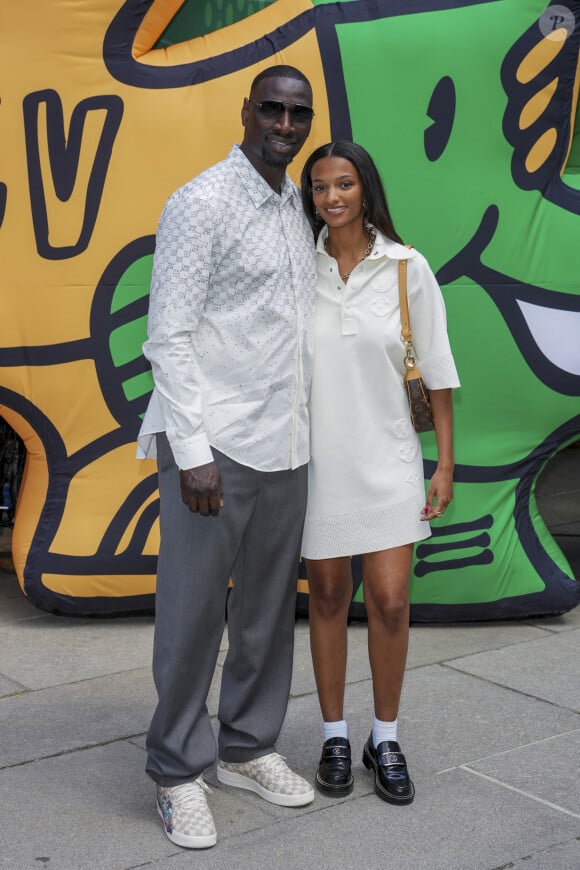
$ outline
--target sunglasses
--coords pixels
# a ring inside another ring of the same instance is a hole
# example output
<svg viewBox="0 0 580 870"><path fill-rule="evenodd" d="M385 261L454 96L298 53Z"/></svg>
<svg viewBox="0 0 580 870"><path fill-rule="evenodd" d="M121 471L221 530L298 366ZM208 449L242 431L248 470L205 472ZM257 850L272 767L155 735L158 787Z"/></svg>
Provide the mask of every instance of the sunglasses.
<svg viewBox="0 0 580 870"><path fill-rule="evenodd" d="M310 122L314 115L313 109L305 105L287 103L275 100L266 100L259 102L249 98L249 102L254 103L263 117L271 119L279 118L287 110L293 122L297 124L305 124Z"/></svg>

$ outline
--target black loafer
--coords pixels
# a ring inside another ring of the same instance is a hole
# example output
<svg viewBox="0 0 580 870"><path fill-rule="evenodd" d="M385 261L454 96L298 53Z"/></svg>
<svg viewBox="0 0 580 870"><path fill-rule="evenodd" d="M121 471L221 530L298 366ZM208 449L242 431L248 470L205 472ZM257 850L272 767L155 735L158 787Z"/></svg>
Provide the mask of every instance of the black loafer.
<svg viewBox="0 0 580 870"><path fill-rule="evenodd" d="M375 792L382 800L395 804L407 804L413 801L415 793L414 786L409 776L405 758L397 741L383 741L375 749L371 734L363 750L363 763L367 769L374 768L375 778Z"/></svg>
<svg viewBox="0 0 580 870"><path fill-rule="evenodd" d="M354 781L351 771L351 748L348 739L337 737L326 740L323 745L321 758L315 780L316 787L324 794L337 797L347 795L352 791Z"/></svg>

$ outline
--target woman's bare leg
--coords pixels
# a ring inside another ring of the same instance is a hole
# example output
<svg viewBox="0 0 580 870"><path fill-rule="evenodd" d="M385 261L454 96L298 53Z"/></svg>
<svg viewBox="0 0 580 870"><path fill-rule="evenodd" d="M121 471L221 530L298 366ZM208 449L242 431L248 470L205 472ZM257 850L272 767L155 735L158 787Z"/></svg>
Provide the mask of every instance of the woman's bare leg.
<svg viewBox="0 0 580 870"><path fill-rule="evenodd" d="M352 595L352 579L350 558L340 558L317 560L306 560L309 589L309 607L310 641L313 665L322 715L325 722L336 722L343 719L347 653L347 626L348 612Z"/></svg>
<svg viewBox="0 0 580 870"><path fill-rule="evenodd" d="M409 578L413 549L413 544L363 555L363 566L364 599L368 622L368 641L369 657L372 675L375 712L377 718L386 721L393 721L397 719L407 657L409 630Z"/></svg>

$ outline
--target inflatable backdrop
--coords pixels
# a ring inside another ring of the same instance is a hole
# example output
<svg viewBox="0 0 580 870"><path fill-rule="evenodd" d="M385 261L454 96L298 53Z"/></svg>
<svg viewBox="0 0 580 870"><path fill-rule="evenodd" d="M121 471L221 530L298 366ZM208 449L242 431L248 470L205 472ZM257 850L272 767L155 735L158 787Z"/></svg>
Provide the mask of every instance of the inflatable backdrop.
<svg viewBox="0 0 580 870"><path fill-rule="evenodd" d="M153 385L142 352L155 230L164 201L175 188L224 156L241 137L240 108L255 74L275 62L301 67L313 83L316 113L310 140L290 172L296 180L307 151L332 138L353 138L374 154L383 175L399 232L428 257L443 287L462 387L456 394L456 498L430 540L417 546L412 581L413 620L477 620L564 612L579 603L579 585L539 515L534 496L535 480L551 456L580 435L580 142L575 129L579 80L580 2L549 5L543 0L196 0L33 0L2 4L0 15L3 65L0 182L1 305L0 414L25 442L27 454L13 533L13 557L22 591L41 609L64 614L103 615L145 611L153 608L158 537L158 500L155 464L135 460L135 438ZM427 479L434 468L434 435L422 435ZM353 592L352 615L364 614L358 579ZM303 577L297 581L301 597L308 591Z"/></svg>

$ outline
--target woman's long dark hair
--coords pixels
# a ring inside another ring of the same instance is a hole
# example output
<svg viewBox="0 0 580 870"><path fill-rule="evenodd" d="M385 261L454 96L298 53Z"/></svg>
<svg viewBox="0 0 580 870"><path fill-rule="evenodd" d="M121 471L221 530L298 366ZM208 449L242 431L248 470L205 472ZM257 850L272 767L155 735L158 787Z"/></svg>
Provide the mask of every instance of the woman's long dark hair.
<svg viewBox="0 0 580 870"><path fill-rule="evenodd" d="M381 232L389 238L402 244L402 240L396 231L388 206L385 190L377 168L367 151L360 145L344 140L339 140L319 147L308 158L304 166L301 177L301 191L303 206L316 238L324 224L323 220L316 213L312 196L312 168L317 161L323 158L333 156L346 159L354 165L360 176L364 192L365 205L365 217Z"/></svg>

